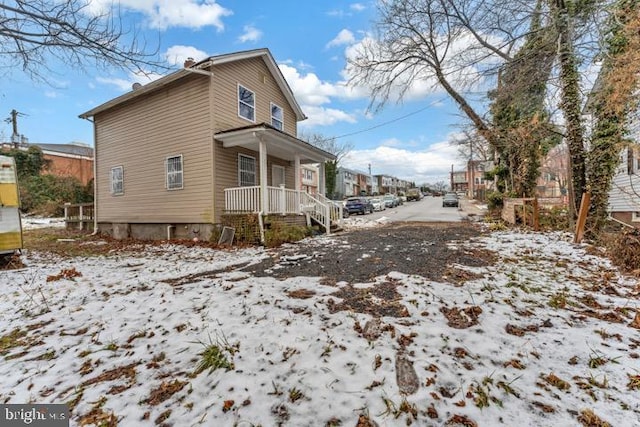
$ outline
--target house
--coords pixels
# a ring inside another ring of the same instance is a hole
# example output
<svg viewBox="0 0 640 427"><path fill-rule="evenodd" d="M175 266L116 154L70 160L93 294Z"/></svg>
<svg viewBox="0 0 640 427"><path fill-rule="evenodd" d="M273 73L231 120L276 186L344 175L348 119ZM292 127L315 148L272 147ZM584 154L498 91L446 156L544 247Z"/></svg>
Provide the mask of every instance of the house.
<svg viewBox="0 0 640 427"><path fill-rule="evenodd" d="M319 190L319 169L318 165L314 164L301 164L300 172L301 174L300 178L301 182L300 190L306 191L308 193L313 195L318 194Z"/></svg>
<svg viewBox="0 0 640 427"><path fill-rule="evenodd" d="M2 150L9 150L15 148L26 151L31 146L35 146L41 149L44 158L48 163L47 169L42 172L45 174L55 175L63 177L70 176L75 178L84 185L89 184L93 178L93 164L94 158L93 148L83 143L75 142L64 144L34 143L22 142L18 144L10 143L2 143Z"/></svg>
<svg viewBox="0 0 640 427"><path fill-rule="evenodd" d="M324 163L335 159L334 155L297 138L297 122L306 118L268 48L211 56L198 63L188 58L183 68L145 85L134 84L131 91L81 114L81 118L91 120L94 126L96 162L95 197L96 204L95 225L98 230L118 238L209 238L225 224L245 224L236 220L244 218L245 223L259 224L260 239L264 240L264 228L273 221L282 220L296 223L314 220L329 232L332 218L340 215L324 196ZM306 164L319 164L318 193L314 195L302 190L302 167Z"/></svg>
<svg viewBox="0 0 640 427"><path fill-rule="evenodd" d="M613 219L633 227L640 229L640 143L636 142L630 144L621 151L619 157L620 161L613 178L611 189L609 195L609 211L610 215ZM640 137L640 133L635 133L636 138Z"/></svg>
<svg viewBox="0 0 640 427"><path fill-rule="evenodd" d="M343 167L338 167L336 174L335 193L335 198L338 199L354 196L359 194L358 178L359 172Z"/></svg>

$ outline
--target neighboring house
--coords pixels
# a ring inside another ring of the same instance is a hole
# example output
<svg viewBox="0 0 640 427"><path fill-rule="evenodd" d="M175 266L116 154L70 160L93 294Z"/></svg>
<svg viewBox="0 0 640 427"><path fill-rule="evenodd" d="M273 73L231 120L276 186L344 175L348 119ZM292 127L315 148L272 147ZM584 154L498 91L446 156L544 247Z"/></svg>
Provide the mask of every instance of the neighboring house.
<svg viewBox="0 0 640 427"><path fill-rule="evenodd" d="M564 143L551 149L543 160L540 169L540 175L537 181L537 186L536 193L538 197L549 198L561 198L566 203L566 199L568 180L568 173L569 155L567 145Z"/></svg>
<svg viewBox="0 0 640 427"><path fill-rule="evenodd" d="M342 167L338 167L336 176L335 191L335 198L340 199L360 194L359 193L358 178L359 172L349 169Z"/></svg>
<svg viewBox="0 0 640 427"><path fill-rule="evenodd" d="M319 169L318 165L314 164L302 164L300 169L301 177L301 186L300 190L305 191L308 193L313 195L318 194L319 190Z"/></svg>
<svg viewBox="0 0 640 427"><path fill-rule="evenodd" d="M60 176L69 176L74 177L84 185L90 183L93 178L93 170L94 152L93 148L85 144L74 142L75 143L63 144L31 143L22 143L18 144L8 143L2 143L2 149L6 150L14 148L26 150L31 146L39 147L42 151L44 159L49 162L47 169L42 173Z"/></svg>
<svg viewBox="0 0 640 427"><path fill-rule="evenodd" d="M188 59L184 68L143 86L134 84L133 90L81 114L81 118L92 120L94 126L96 159L96 224L99 230L119 238L207 238L228 221L231 215L257 216L260 226L269 215L313 218L329 230L334 208L324 196L324 162L335 160L335 156L297 138L297 122L306 118L268 49L259 49L210 57L197 63ZM319 164L318 194L314 196L302 190L302 164ZM264 241L264 230L261 226L261 237Z"/></svg>
<svg viewBox="0 0 640 427"><path fill-rule="evenodd" d="M377 182L378 189L380 194L397 194L397 179L393 177L388 175L381 174L379 175L374 175L374 178Z"/></svg>
<svg viewBox="0 0 640 427"><path fill-rule="evenodd" d="M609 209L611 217L626 224L634 227L640 229L640 144L636 142L631 144L620 152L620 162L612 181L612 185L609 196ZM636 137L640 136L637 132Z"/></svg>
<svg viewBox="0 0 640 427"><path fill-rule="evenodd" d="M450 185L451 191L458 192L465 192L469 189L468 182L468 174L466 170L462 171L453 171L453 169L450 173Z"/></svg>

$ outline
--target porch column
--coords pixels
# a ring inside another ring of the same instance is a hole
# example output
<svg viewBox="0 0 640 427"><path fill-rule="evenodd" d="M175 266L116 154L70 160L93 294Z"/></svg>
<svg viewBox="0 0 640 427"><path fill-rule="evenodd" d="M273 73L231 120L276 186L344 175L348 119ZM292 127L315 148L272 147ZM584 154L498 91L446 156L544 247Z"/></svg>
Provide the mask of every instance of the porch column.
<svg viewBox="0 0 640 427"><path fill-rule="evenodd" d="M296 199L295 202L297 209L300 209L301 202L301 198L300 194L302 190L301 170L300 163L300 155L296 154L294 157L294 164L295 188L294 186L295 191L295 195Z"/></svg>
<svg viewBox="0 0 640 427"><path fill-rule="evenodd" d="M325 177L325 162L321 162L319 165L318 182L318 187L319 193L323 196L327 196L326 192Z"/></svg>
<svg viewBox="0 0 640 427"><path fill-rule="evenodd" d="M266 214L268 213L268 197L267 184L268 186L267 153L266 144L263 139L259 136L257 136L259 143L259 157L260 179L261 201L261 211Z"/></svg>

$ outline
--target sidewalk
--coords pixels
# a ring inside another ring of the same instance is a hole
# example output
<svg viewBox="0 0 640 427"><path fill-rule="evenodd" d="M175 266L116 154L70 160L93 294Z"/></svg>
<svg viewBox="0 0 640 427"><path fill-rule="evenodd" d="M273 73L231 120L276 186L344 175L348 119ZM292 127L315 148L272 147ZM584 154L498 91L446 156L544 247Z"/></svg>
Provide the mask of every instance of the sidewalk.
<svg viewBox="0 0 640 427"><path fill-rule="evenodd" d="M480 220L487 212L487 205L480 202L481 201L467 199L466 197L459 199L460 204L460 208L467 216L471 217L475 217Z"/></svg>

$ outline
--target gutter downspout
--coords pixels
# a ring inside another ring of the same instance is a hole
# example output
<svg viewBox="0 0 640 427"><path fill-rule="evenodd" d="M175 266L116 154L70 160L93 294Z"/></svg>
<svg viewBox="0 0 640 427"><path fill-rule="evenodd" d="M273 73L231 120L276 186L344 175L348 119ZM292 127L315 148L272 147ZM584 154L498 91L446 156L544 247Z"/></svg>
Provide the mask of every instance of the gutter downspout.
<svg viewBox="0 0 640 427"><path fill-rule="evenodd" d="M96 145L97 137L97 133L96 129L95 122L87 117L83 118L93 124L94 143L93 170L94 190L94 210L93 214L94 218L93 231L90 236L94 236L98 234L97 209L97 203L98 197L97 190L98 192L97 179L97 143Z"/></svg>

